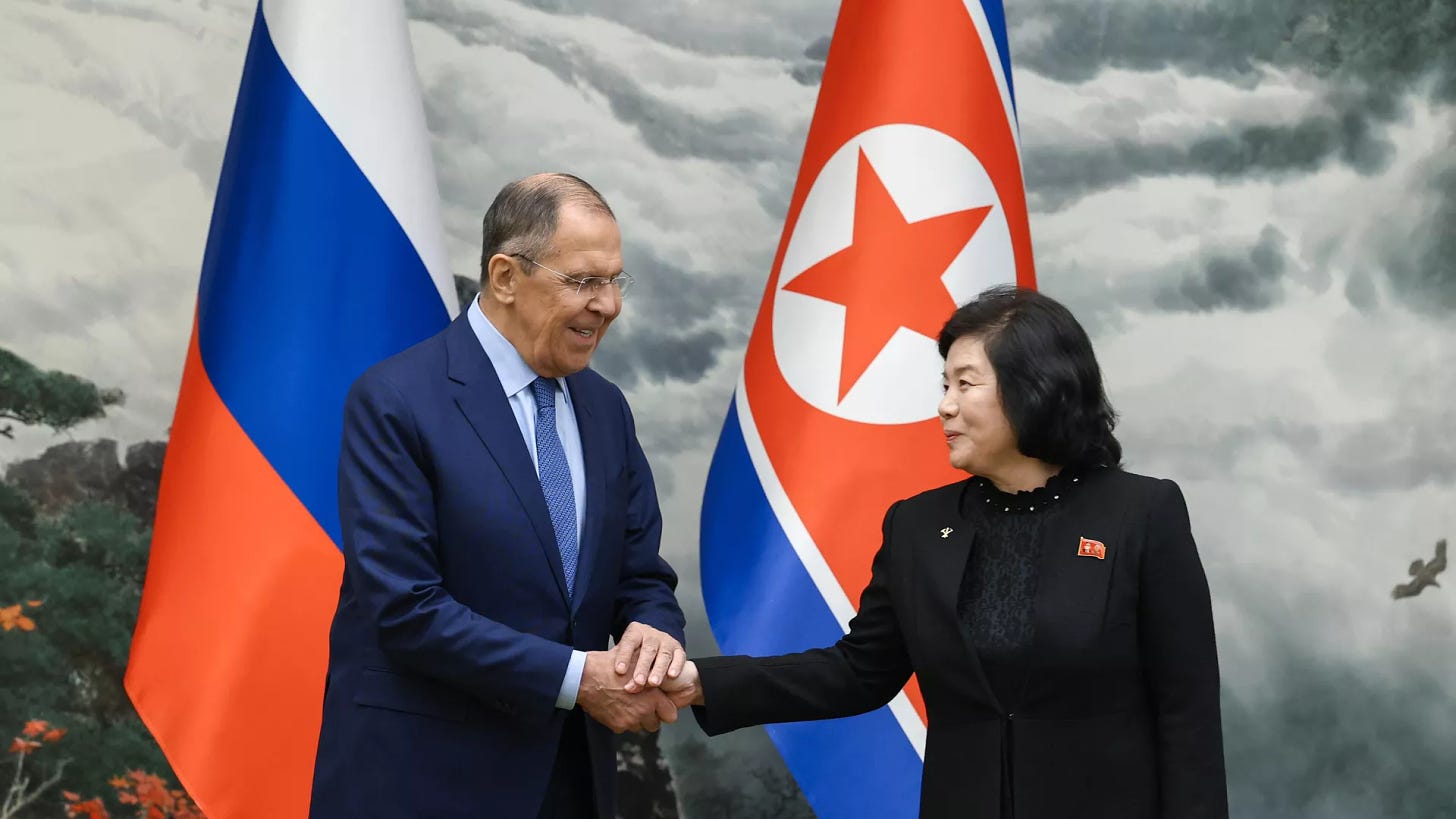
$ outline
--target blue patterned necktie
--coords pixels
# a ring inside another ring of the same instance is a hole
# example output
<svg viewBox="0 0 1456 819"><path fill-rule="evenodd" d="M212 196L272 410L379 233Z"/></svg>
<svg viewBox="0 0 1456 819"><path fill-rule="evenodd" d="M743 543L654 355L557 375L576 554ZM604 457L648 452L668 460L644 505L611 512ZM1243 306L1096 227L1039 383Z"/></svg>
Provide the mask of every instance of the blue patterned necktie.
<svg viewBox="0 0 1456 819"><path fill-rule="evenodd" d="M547 504L561 558L569 598L574 592L574 583L579 551L574 488L570 468L557 431L555 405L555 380L539 377L532 384L537 409L535 435L539 479Z"/></svg>

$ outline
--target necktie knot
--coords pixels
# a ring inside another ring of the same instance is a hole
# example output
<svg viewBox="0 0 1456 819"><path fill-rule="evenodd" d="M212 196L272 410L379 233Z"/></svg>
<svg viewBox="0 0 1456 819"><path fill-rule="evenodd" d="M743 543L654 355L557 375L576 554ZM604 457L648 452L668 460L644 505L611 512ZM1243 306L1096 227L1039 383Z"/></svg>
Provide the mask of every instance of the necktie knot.
<svg viewBox="0 0 1456 819"><path fill-rule="evenodd" d="M556 385L554 380L539 376L532 384L534 396L538 412L548 412L554 410L555 400L554 394Z"/></svg>

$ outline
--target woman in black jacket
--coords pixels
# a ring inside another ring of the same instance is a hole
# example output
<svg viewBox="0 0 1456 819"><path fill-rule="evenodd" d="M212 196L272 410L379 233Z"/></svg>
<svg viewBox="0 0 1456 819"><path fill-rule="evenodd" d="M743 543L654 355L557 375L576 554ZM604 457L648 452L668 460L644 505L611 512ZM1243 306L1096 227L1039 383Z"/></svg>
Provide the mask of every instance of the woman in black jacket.
<svg viewBox="0 0 1456 819"><path fill-rule="evenodd" d="M699 724L710 736L754 724L844 717L882 707L917 673L927 712L921 816L1012 819L1227 819L1227 807L1215 641L1209 592L1177 484L1124 472L1110 408L1089 339L1070 311L1036 291L1006 287L988 290L953 314L939 336L946 391L939 407L951 463L975 477L895 503L884 517L882 546L848 634L832 647L776 657L717 657L690 662L680 678L662 683L679 702L694 702Z"/></svg>

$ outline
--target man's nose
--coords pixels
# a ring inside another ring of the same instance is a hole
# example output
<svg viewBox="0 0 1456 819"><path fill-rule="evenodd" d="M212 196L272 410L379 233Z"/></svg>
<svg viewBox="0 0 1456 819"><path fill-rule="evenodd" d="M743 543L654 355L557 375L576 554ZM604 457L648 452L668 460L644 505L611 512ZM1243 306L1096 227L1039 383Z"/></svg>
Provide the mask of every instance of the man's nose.
<svg viewBox="0 0 1456 819"><path fill-rule="evenodd" d="M622 293L618 287L611 285L604 285L594 291L588 305L589 309L599 313L608 318L614 318L621 312L623 301Z"/></svg>

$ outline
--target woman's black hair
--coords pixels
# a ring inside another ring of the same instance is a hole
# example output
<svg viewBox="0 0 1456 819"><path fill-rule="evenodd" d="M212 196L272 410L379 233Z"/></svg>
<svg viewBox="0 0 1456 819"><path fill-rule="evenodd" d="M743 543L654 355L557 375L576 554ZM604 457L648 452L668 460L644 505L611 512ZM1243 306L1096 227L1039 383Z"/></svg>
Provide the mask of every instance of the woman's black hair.
<svg viewBox="0 0 1456 819"><path fill-rule="evenodd" d="M1052 298L1034 290L1005 285L990 288L954 312L939 334L939 351L944 359L955 341L969 336L979 339L996 374L1002 403L1022 454L1059 466L1082 468L1119 466L1122 448L1113 433L1117 417L1106 396L1099 367L1088 335L1068 309Z"/></svg>

